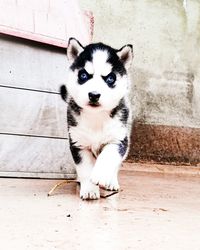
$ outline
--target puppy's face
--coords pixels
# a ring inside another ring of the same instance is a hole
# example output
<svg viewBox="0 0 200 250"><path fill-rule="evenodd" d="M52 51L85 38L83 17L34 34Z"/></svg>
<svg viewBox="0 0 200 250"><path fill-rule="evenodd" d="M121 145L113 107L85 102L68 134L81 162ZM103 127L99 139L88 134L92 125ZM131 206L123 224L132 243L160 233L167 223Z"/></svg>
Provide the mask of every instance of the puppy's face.
<svg viewBox="0 0 200 250"><path fill-rule="evenodd" d="M131 64L133 55L132 54L132 45L123 46L120 50L116 50L108 46L101 43L93 44L83 47L76 39L72 38L69 41L67 52L68 59L71 65L68 76L67 85L67 90L69 94L81 108L89 110L101 111L102 110L109 111L116 107L121 99L126 95L128 85L127 76L127 71Z"/></svg>

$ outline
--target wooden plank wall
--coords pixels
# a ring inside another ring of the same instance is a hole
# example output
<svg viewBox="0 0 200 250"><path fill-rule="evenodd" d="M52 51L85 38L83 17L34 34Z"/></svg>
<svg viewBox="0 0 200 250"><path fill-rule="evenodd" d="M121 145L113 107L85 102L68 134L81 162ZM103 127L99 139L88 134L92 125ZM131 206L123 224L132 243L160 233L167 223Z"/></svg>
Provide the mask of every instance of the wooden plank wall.
<svg viewBox="0 0 200 250"><path fill-rule="evenodd" d="M59 95L59 86L66 82L68 64L65 49L55 47L17 38L10 37L5 35L0 35L0 132L0 175L35 176L39 176L56 177L75 178L75 172L68 146L66 116L66 105L61 99Z"/></svg>

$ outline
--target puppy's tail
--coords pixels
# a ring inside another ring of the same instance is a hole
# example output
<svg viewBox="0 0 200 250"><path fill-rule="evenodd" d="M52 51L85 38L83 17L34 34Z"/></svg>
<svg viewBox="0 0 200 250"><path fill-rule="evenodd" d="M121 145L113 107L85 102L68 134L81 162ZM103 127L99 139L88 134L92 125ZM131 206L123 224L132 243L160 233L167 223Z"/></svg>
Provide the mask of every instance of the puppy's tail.
<svg viewBox="0 0 200 250"><path fill-rule="evenodd" d="M60 94L62 98L66 103L67 101L67 94L68 96L67 90L65 86L66 85L61 85L60 88Z"/></svg>

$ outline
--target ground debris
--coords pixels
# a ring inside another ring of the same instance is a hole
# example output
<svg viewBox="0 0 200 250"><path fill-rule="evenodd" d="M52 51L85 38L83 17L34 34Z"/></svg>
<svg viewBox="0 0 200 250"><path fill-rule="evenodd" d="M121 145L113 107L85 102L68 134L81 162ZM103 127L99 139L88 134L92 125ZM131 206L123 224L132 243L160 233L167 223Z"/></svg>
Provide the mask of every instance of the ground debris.
<svg viewBox="0 0 200 250"><path fill-rule="evenodd" d="M61 182L60 182L53 186L53 188L48 192L47 196L51 196L55 190L59 187L63 185L68 184L73 182L74 183L80 183L76 180L65 180Z"/></svg>
<svg viewBox="0 0 200 250"><path fill-rule="evenodd" d="M71 183L75 183L79 184L80 183L76 180L66 180L62 181L54 185L50 191L48 192L47 196L49 196L53 195L54 191L59 187L63 185ZM100 196L101 198L105 198L104 199L109 197L113 195L118 193L120 191L111 191L103 189L101 189Z"/></svg>
<svg viewBox="0 0 200 250"><path fill-rule="evenodd" d="M104 199L109 197L115 194L119 193L119 191L115 191L101 190L100 195L101 198L105 198Z"/></svg>
<svg viewBox="0 0 200 250"><path fill-rule="evenodd" d="M159 211L163 212L167 212L169 210L162 208L154 208L153 211L154 212L158 213Z"/></svg>

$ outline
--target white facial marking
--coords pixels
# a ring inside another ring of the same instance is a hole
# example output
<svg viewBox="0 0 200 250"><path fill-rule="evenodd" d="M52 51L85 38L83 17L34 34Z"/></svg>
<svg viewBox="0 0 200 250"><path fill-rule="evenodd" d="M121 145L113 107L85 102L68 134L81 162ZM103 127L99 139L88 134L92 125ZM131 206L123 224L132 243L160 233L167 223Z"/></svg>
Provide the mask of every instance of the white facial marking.
<svg viewBox="0 0 200 250"><path fill-rule="evenodd" d="M112 69L111 63L110 65L107 61L108 57L108 55L107 51L103 50L98 50L94 52L93 57L93 64L95 75L107 76L111 71Z"/></svg>
<svg viewBox="0 0 200 250"><path fill-rule="evenodd" d="M94 67L92 63L93 62L87 61L85 65L85 69L88 73L89 74L94 74Z"/></svg>

